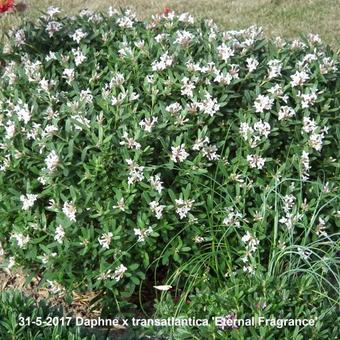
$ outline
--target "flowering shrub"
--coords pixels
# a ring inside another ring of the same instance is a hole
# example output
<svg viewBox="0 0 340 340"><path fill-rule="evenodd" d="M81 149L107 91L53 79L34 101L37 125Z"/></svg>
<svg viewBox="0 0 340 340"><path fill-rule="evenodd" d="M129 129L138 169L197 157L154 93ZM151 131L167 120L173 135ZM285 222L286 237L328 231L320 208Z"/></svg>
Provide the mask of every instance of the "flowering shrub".
<svg viewBox="0 0 340 340"><path fill-rule="evenodd" d="M5 13L3 12L11 11L13 10L14 2L13 0L0 0L0 13Z"/></svg>
<svg viewBox="0 0 340 340"><path fill-rule="evenodd" d="M86 11L75 17L59 17L57 9L51 8L36 24L28 23L10 34L10 42L0 48L1 73L0 88L0 185L1 251L6 255L7 269L21 265L40 275L53 293L62 294L70 290L101 290L115 299L119 311L138 286L167 285L167 289L177 285L177 292L162 293L181 295L182 290L192 291L192 286L215 281L224 287L230 274L236 275L245 282L299 268L319 270L320 257L335 258L337 200L336 177L339 164L335 145L338 136L339 84L336 79L339 61L334 53L322 44L318 36L310 35L307 39L288 42L279 38L273 41L263 37L260 29L254 27L239 31L221 31L209 20L197 23L189 14L174 15L170 10L147 23L138 21L132 12L119 13L110 9L108 16ZM324 278L332 282L335 270L330 263L332 277Z"/></svg>

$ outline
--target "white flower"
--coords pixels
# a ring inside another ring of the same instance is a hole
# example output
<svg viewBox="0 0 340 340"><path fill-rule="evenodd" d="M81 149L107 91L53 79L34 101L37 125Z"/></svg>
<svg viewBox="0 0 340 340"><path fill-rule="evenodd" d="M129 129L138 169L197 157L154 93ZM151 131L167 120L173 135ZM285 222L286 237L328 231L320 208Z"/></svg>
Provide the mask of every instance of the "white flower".
<svg viewBox="0 0 340 340"><path fill-rule="evenodd" d="M309 155L306 151L303 151L302 154L301 158L302 170L302 180L306 181L309 177L309 173L311 166L310 168Z"/></svg>
<svg viewBox="0 0 340 340"><path fill-rule="evenodd" d="M138 239L137 242L144 242L146 237L148 237L153 231L153 230L150 226L149 228L144 230L142 229L134 228L134 232L137 237L138 235Z"/></svg>
<svg viewBox="0 0 340 340"><path fill-rule="evenodd" d="M310 90L309 93L304 94L300 94L300 92L298 95L301 99L301 107L304 108L308 108L314 104L317 99L317 89L312 89L314 90Z"/></svg>
<svg viewBox="0 0 340 340"><path fill-rule="evenodd" d="M155 215L157 219L161 219L163 214L163 211L165 207L164 205L160 205L159 202L155 201L151 201L149 204L151 210Z"/></svg>
<svg viewBox="0 0 340 340"><path fill-rule="evenodd" d="M121 47L118 51L120 57L122 58L127 57L131 57L133 56L133 52L131 48L131 46L130 48L126 42L125 41L122 45L122 49Z"/></svg>
<svg viewBox="0 0 340 340"><path fill-rule="evenodd" d="M274 100L269 97L270 96L258 95L254 103L254 106L256 110L256 112L260 112L261 113L265 111L263 110L270 110L272 107Z"/></svg>
<svg viewBox="0 0 340 340"><path fill-rule="evenodd" d="M117 267L115 271L111 276L111 278L118 282L119 281L122 279L123 275L127 269L122 263L121 265Z"/></svg>
<svg viewBox="0 0 340 340"><path fill-rule="evenodd" d="M53 172L57 167L59 163L59 158L56 152L54 150L50 152L45 159L45 162L48 172Z"/></svg>
<svg viewBox="0 0 340 340"><path fill-rule="evenodd" d="M300 71L296 71L296 73L291 76L292 81L291 82L291 86L294 87L303 85L309 78L309 75L304 71L298 72Z"/></svg>
<svg viewBox="0 0 340 340"><path fill-rule="evenodd" d="M250 73L256 70L256 69L259 64L260 63L256 60L258 59L252 58L247 58L246 61L247 65L246 65L248 69L249 73Z"/></svg>
<svg viewBox="0 0 340 340"><path fill-rule="evenodd" d="M238 212L235 212L233 208L228 208L227 210L228 214L227 215L224 219L223 222L224 225L229 226L233 226L240 227L240 221L242 218L242 214Z"/></svg>
<svg viewBox="0 0 340 340"><path fill-rule="evenodd" d="M134 23L133 19L127 16L123 16L125 17L118 18L117 21L118 26L122 28L132 28Z"/></svg>
<svg viewBox="0 0 340 340"><path fill-rule="evenodd" d="M53 33L55 33L61 30L63 26L60 22L53 21L49 21L46 26L46 30L50 38L51 37L55 34Z"/></svg>
<svg viewBox="0 0 340 340"><path fill-rule="evenodd" d="M166 111L172 114L175 114L182 110L182 106L178 103L176 102L171 104L166 107Z"/></svg>
<svg viewBox="0 0 340 340"><path fill-rule="evenodd" d="M157 62L157 60L152 63L152 70L155 71L160 71L164 70L169 67L173 64L173 57L168 55L168 52L165 52L160 58Z"/></svg>
<svg viewBox="0 0 340 340"><path fill-rule="evenodd" d="M86 117L79 115L73 115L70 117L78 123L79 124L74 124L75 129L79 131L82 131L83 129L84 128L80 125L84 125L86 128L90 128L90 119L89 121Z"/></svg>
<svg viewBox="0 0 340 340"><path fill-rule="evenodd" d="M305 251L302 247L298 247L297 249L298 253L302 259L303 258L306 261L310 257L311 253L310 251L306 250Z"/></svg>
<svg viewBox="0 0 340 340"><path fill-rule="evenodd" d="M159 33L161 34L157 34L155 37L155 41L158 43L160 43L164 40L170 35L165 33Z"/></svg>
<svg viewBox="0 0 340 340"><path fill-rule="evenodd" d="M75 76L75 74L74 69L68 68L67 68L63 71L63 75L62 77L66 79L68 83L72 82L74 80Z"/></svg>
<svg viewBox="0 0 340 340"><path fill-rule="evenodd" d="M314 119L310 119L309 117L304 117L303 120L303 131L307 132L305 133L313 132L317 129L317 125Z"/></svg>
<svg viewBox="0 0 340 340"><path fill-rule="evenodd" d="M219 55L222 60L227 61L228 61L230 57L234 56L234 50L230 47L223 43L223 44L217 47L217 50Z"/></svg>
<svg viewBox="0 0 340 340"><path fill-rule="evenodd" d="M284 217L283 217L278 221L281 223L285 225L286 225L287 229L290 230L291 230L296 222L301 219L303 215L302 214L298 214L296 215L289 212L287 212Z"/></svg>
<svg viewBox="0 0 340 340"><path fill-rule="evenodd" d="M127 159L126 161L129 167L129 173L128 184L134 184L134 183L142 181L144 178L144 173L143 175L144 167L145 166L140 166L130 159Z"/></svg>
<svg viewBox="0 0 340 340"><path fill-rule="evenodd" d="M110 244L113 236L113 233L111 232L110 232L102 234L99 238L98 236L98 241L101 246L105 249L109 249Z"/></svg>
<svg viewBox="0 0 340 340"><path fill-rule="evenodd" d="M60 9L59 8L50 6L50 8L49 6L46 12L47 15L51 18L57 14L60 13Z"/></svg>
<svg viewBox="0 0 340 340"><path fill-rule="evenodd" d="M182 144L176 147L173 147L171 148L172 152L171 161L172 159L175 163L179 163L184 161L189 155L185 150L185 144Z"/></svg>
<svg viewBox="0 0 340 340"><path fill-rule="evenodd" d="M71 34L71 38L79 44L82 39L88 35L80 28L79 29L78 28L72 36Z"/></svg>
<svg viewBox="0 0 340 340"><path fill-rule="evenodd" d="M125 212L126 207L125 204L123 196L119 201L118 201L116 206L113 206L113 209L118 209L124 212Z"/></svg>
<svg viewBox="0 0 340 340"><path fill-rule="evenodd" d="M288 106L281 106L279 111L278 114L278 120L282 120L285 119L290 118L296 115L296 114L294 109Z"/></svg>
<svg viewBox="0 0 340 340"><path fill-rule="evenodd" d="M259 243L259 240L257 239L247 231L247 232L242 238L242 242L246 244L246 247L249 252L255 252Z"/></svg>
<svg viewBox="0 0 340 340"><path fill-rule="evenodd" d="M326 74L332 72L334 72L334 74L337 70L337 66L335 65L335 61L330 59L329 57L324 57L322 61L323 62L320 66L320 70L321 74Z"/></svg>
<svg viewBox="0 0 340 340"><path fill-rule="evenodd" d="M14 122L10 121L9 122L8 120L7 125L4 126L6 131L5 139L6 137L6 139L10 139L14 137L16 131L16 127Z"/></svg>
<svg viewBox="0 0 340 340"><path fill-rule="evenodd" d="M57 56L55 52L50 51L49 53L45 58L46 61L48 62L52 60L57 60Z"/></svg>
<svg viewBox="0 0 340 340"><path fill-rule="evenodd" d="M156 117L149 118L147 117L138 124L145 130L143 131L145 131L150 133L153 127L154 127L158 120L158 118Z"/></svg>
<svg viewBox="0 0 340 340"><path fill-rule="evenodd" d="M328 236L327 232L325 231L326 227L326 225L325 227L326 223L325 220L320 217L319 218L319 222L317 226L316 227L316 234L319 236Z"/></svg>
<svg viewBox="0 0 340 340"><path fill-rule="evenodd" d="M243 121L240 125L239 131L242 136L246 142L249 138L249 137L253 135L254 134L254 130L248 123L244 122Z"/></svg>
<svg viewBox="0 0 340 340"><path fill-rule="evenodd" d="M268 78L271 79L277 77L281 75L282 64L280 60L274 59L268 62L269 69L268 72Z"/></svg>
<svg viewBox="0 0 340 340"><path fill-rule="evenodd" d="M22 104L20 105L16 105L14 109L15 112L17 116L19 121L23 121L26 125L31 119L31 112L30 112L27 104Z"/></svg>
<svg viewBox="0 0 340 340"><path fill-rule="evenodd" d="M63 228L60 224L56 229L55 231L54 240L55 240L60 244L62 244L62 240L64 239L65 233Z"/></svg>
<svg viewBox="0 0 340 340"><path fill-rule="evenodd" d="M195 83L188 78L187 77L183 77L181 81L182 82L181 93L183 96L187 96L190 98L194 97L193 96L193 90L196 88Z"/></svg>
<svg viewBox="0 0 340 340"><path fill-rule="evenodd" d="M49 261L51 257L56 257L57 255L57 253L53 252L49 255L45 253L42 257L41 255L41 260L43 264L47 264Z"/></svg>
<svg viewBox="0 0 340 340"><path fill-rule="evenodd" d="M187 23L193 25L195 21L194 17L188 13L184 12L186 13L179 14L178 17L178 21L181 22Z"/></svg>
<svg viewBox="0 0 340 340"><path fill-rule="evenodd" d="M29 210L29 208L33 207L34 204L37 199L38 195L30 194L26 194L26 196L22 195L20 196L20 200L23 204L22 210Z"/></svg>
<svg viewBox="0 0 340 340"><path fill-rule="evenodd" d="M218 70L215 74L214 82L225 85L229 85L231 82L233 78L233 76L229 73L222 73L219 71Z"/></svg>
<svg viewBox="0 0 340 340"><path fill-rule="evenodd" d="M203 138L205 139L201 138L196 139L196 140L192 148L192 150L197 150L197 151L202 149L209 144L209 140L210 141L208 137Z"/></svg>
<svg viewBox="0 0 340 340"><path fill-rule="evenodd" d="M256 122L253 127L255 131L256 132L261 136L263 136L267 138L270 133L271 128L269 124L270 123L264 122L261 120L257 122Z"/></svg>
<svg viewBox="0 0 340 340"><path fill-rule="evenodd" d="M27 236L25 236L21 233L13 233L11 236L11 238L17 239L16 240L19 248L24 248L27 244L29 242L30 238L27 234Z"/></svg>
<svg viewBox="0 0 340 340"><path fill-rule="evenodd" d="M220 157L221 156L217 154L217 149L216 145L207 145L209 146L204 146L202 149L202 153L204 157L211 161L216 160L218 160Z"/></svg>
<svg viewBox="0 0 340 340"><path fill-rule="evenodd" d="M64 204L62 210L63 212L67 217L70 221L76 222L76 208L74 204L69 202L64 202Z"/></svg>
<svg viewBox="0 0 340 340"><path fill-rule="evenodd" d="M321 151L324 137L324 133L312 133L309 138L308 143L309 146L313 148L317 151Z"/></svg>
<svg viewBox="0 0 340 340"><path fill-rule="evenodd" d="M176 32L176 36L175 43L177 43L181 45L187 45L193 40L194 36L193 34L187 31L183 30Z"/></svg>
<svg viewBox="0 0 340 340"><path fill-rule="evenodd" d="M179 216L181 220L182 219L185 218L191 209L193 204L196 201L192 200L184 200L180 198L175 200L177 206L176 208L176 212Z"/></svg>
<svg viewBox="0 0 340 340"><path fill-rule="evenodd" d="M285 195L283 198L283 208L286 213L287 213L291 210L294 205L296 198L296 197L291 194L289 195Z"/></svg>
<svg viewBox="0 0 340 340"><path fill-rule="evenodd" d="M246 273L253 275L255 274L255 270L254 266L250 265L246 265L248 266L243 266L243 271Z"/></svg>
<svg viewBox="0 0 340 340"><path fill-rule="evenodd" d="M317 34L310 33L309 35L308 33L308 41L313 44L321 44L322 42L322 41L319 35Z"/></svg>
<svg viewBox="0 0 340 340"><path fill-rule="evenodd" d="M116 73L115 73L110 82L109 88L110 86L111 90L113 87L120 86L124 84L125 80L124 74L118 72Z"/></svg>
<svg viewBox="0 0 340 340"><path fill-rule="evenodd" d="M282 86L280 84L276 84L274 85L267 90L267 92L271 93L274 96L281 98L285 101L285 97L283 97L283 93L284 94Z"/></svg>
<svg viewBox="0 0 340 340"><path fill-rule="evenodd" d="M231 64L230 66L229 73L232 77L234 79L239 79L239 65L235 64Z"/></svg>
<svg viewBox="0 0 340 340"><path fill-rule="evenodd" d="M72 49L72 52L74 56L75 64L77 66L79 66L81 64L87 59L85 55L79 48L79 47L76 49Z"/></svg>
<svg viewBox="0 0 340 340"><path fill-rule="evenodd" d="M155 176L150 176L149 181L149 182L154 189L155 189L160 195L163 189L163 185L162 187L163 182L160 179L160 174L156 174Z"/></svg>
<svg viewBox="0 0 340 340"><path fill-rule="evenodd" d="M195 243L199 244L205 241L204 237L197 235L196 235L193 240L194 240Z"/></svg>
<svg viewBox="0 0 340 340"><path fill-rule="evenodd" d="M14 267L16 263L15 261L15 257L11 257L10 256L9 261L7 265L7 269L9 270L13 268Z"/></svg>
<svg viewBox="0 0 340 340"><path fill-rule="evenodd" d="M134 149L139 150L141 148L141 144L139 143L134 139L130 137L129 137L127 132L124 132L122 137L123 139L120 143L120 145L128 145L126 146L130 149Z"/></svg>
<svg viewBox="0 0 340 340"><path fill-rule="evenodd" d="M202 102L198 104L199 106L199 110L208 115L212 117L216 113L219 111L220 107L220 106L218 103L216 98L212 98L211 94L207 92L206 93L205 98Z"/></svg>
<svg viewBox="0 0 340 340"><path fill-rule="evenodd" d="M266 160L265 159L257 155L247 155L247 160L251 168L253 168L262 169Z"/></svg>

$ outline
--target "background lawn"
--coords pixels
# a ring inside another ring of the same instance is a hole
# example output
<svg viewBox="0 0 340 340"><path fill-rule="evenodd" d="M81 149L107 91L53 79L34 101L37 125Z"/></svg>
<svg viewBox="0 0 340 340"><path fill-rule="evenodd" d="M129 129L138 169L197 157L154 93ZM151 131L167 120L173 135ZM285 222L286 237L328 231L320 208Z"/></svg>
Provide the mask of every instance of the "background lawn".
<svg viewBox="0 0 340 340"><path fill-rule="evenodd" d="M118 1L108 0L69 0L65 1L51 0L22 0L29 7L23 14L8 14L0 16L0 29L2 33L12 26L18 24L26 16L34 17L49 6L56 6L62 8L65 13L76 13L85 8L94 9L107 9L110 5L116 8L123 7L130 7L136 10L137 14L144 18L163 11L166 6L178 12L189 12L198 17L204 17L213 19L220 25L228 29L238 29L248 27L255 24L263 27L267 35L280 36L289 38L298 37L300 33L312 33L319 34L323 40L335 47L339 47L340 17L340 8L338 0L172 0L168 1L144 0L122 0Z"/></svg>

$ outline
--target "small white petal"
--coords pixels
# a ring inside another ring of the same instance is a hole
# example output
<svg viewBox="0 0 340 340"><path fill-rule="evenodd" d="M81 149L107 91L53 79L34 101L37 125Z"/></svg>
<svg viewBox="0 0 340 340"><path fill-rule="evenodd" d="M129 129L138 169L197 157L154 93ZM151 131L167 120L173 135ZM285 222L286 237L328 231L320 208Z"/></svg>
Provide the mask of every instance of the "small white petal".
<svg viewBox="0 0 340 340"><path fill-rule="evenodd" d="M172 286L170 285L160 285L158 286L154 286L155 289L163 291L166 291L172 288Z"/></svg>

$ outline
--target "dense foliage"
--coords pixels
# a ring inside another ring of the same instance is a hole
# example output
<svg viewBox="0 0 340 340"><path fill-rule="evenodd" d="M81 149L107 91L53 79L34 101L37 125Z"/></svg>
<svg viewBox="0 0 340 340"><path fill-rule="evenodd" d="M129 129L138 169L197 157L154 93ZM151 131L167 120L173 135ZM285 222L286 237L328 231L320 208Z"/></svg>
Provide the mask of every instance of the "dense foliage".
<svg viewBox="0 0 340 340"><path fill-rule="evenodd" d="M28 23L10 34L8 42L0 47L0 213L1 249L7 259L7 270L19 265L42 276L52 293L61 294L74 290L100 290L107 299L116 301L113 313L123 312L134 300L139 289L142 303L146 288L171 289L161 294L161 307L167 306L172 313L204 313L204 302L231 289L237 299L235 303L220 303L210 314L236 312L240 316L254 312L255 299L248 304L248 290L269 281L267 288L258 292L260 301L282 304L280 296L269 294L275 277L284 277L285 287L296 298L295 289L317 292L304 302L300 299L297 303L303 315L307 309L335 316L334 304L338 301L339 276L337 259L338 175L339 102L338 57L314 35L290 42L265 39L257 27L239 31L222 32L212 21L197 22L188 14L175 15L172 11L156 17L147 23L138 21L132 12L119 13L110 9L109 16L85 11L76 17L58 17L58 10L51 9L36 24ZM296 304L282 306L283 314L296 313ZM235 292L235 281L241 291Z"/></svg>
<svg viewBox="0 0 340 340"><path fill-rule="evenodd" d="M55 326L49 327L43 327L39 325L39 322L46 322L49 316L61 318L63 315L61 311L56 309L52 310L47 304L43 303L37 305L33 298L30 298L15 290L11 290L0 293L0 333L2 339L31 340L44 340L48 339L55 340L65 339L70 340L92 339L89 337L80 336L79 331L74 327ZM38 325L30 324L30 327L24 326L25 322L27 324L32 321L37 322Z"/></svg>

